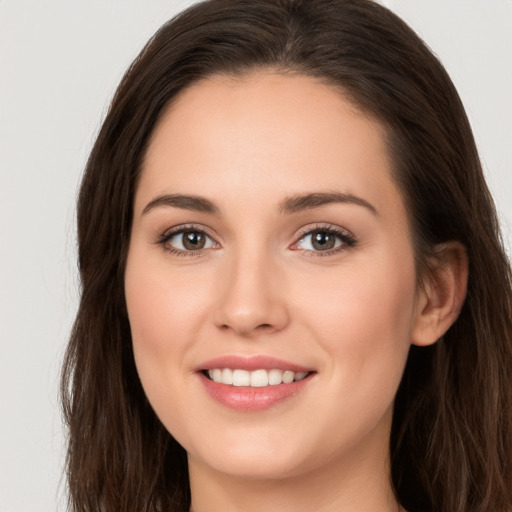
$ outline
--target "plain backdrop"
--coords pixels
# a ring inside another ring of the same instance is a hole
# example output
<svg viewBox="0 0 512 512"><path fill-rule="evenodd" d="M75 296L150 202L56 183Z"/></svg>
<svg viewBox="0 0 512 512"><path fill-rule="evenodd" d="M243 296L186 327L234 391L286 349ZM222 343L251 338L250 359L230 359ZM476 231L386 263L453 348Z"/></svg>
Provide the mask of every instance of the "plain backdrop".
<svg viewBox="0 0 512 512"><path fill-rule="evenodd" d="M125 69L154 31L171 16L192 2L185 0L0 0L0 512L47 512L65 509L65 485L62 475L65 441L58 401L58 378L64 347L76 309L79 284L76 269L74 202L81 173L112 94ZM445 64L465 103L503 223L507 244L511 238L512 212L512 0L388 0L383 2L404 18L418 32Z"/></svg>

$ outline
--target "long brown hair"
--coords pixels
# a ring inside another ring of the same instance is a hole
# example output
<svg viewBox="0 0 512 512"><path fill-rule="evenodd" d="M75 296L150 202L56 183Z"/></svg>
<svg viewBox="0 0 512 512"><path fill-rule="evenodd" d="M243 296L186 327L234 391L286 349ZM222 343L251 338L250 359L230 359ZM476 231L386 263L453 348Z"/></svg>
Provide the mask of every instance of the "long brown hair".
<svg viewBox="0 0 512 512"><path fill-rule="evenodd" d="M239 75L260 68L315 76L336 87L361 109L382 122L387 129L395 176L409 211L419 272L426 272L434 244L455 239L466 247L470 268L467 298L459 318L443 338L429 348L412 347L396 399L390 444L392 481L399 502L411 512L512 512L512 353L511 270L501 244L494 206L484 180L472 133L458 94L441 64L409 27L390 11L369 0L208 0L183 12L156 33L127 71L117 91L90 156L78 199L78 236L81 301L67 351L62 376L63 410L70 430L67 469L71 511L186 511L190 503L186 454L158 420L145 397L135 367L124 295L124 270L131 226L134 192L150 135L164 108L188 85L214 74Z"/></svg>

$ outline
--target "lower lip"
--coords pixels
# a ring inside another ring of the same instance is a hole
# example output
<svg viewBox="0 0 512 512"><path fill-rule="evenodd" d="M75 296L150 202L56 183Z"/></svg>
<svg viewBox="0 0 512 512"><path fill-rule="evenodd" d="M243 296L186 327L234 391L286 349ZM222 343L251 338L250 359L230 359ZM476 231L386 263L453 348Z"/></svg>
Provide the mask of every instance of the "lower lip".
<svg viewBox="0 0 512 512"><path fill-rule="evenodd" d="M221 404L235 410L242 411L261 411L275 406L298 395L310 381L311 375L309 375L304 379L287 384L271 385L263 387L249 387L244 386L240 387L218 383L208 379L204 374L199 374L201 381L209 394L212 398Z"/></svg>

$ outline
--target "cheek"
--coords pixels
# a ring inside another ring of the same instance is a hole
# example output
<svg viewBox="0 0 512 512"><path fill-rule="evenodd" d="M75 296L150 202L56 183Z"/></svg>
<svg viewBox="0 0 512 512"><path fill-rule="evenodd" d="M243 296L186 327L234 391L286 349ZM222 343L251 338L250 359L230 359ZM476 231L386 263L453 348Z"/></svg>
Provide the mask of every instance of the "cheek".
<svg viewBox="0 0 512 512"><path fill-rule="evenodd" d="M148 272L131 273L128 267L125 283L125 289L128 312L133 340L135 345L142 344L149 349L160 350L176 347L176 341L183 339L176 335L186 325L193 326L194 322L177 322L178 318L188 319L192 313L193 308L188 299L192 300L192 295L180 294L180 300L176 301L176 284L167 282L163 279Z"/></svg>
<svg viewBox="0 0 512 512"><path fill-rule="evenodd" d="M371 395L380 392L379 387L388 394L394 395L402 374L410 345L411 334L415 319L416 299L416 273L413 259L407 252L398 259L392 250L358 260L357 264L348 264L328 273L319 272L316 276L309 276L308 281L297 288L296 294L302 293L299 317L303 318L304 325L329 357L325 358L333 375L340 379L340 386L349 386L356 382Z"/></svg>
<svg viewBox="0 0 512 512"><path fill-rule="evenodd" d="M204 309L203 304L208 302L212 291L200 283L210 283L206 276L203 280L196 270L183 270L176 272L163 256L136 246L130 250L125 276L125 291L129 318L135 350L162 352L170 351L178 352L180 348L190 342L201 323L201 313ZM195 277L191 279L192 271Z"/></svg>
<svg viewBox="0 0 512 512"><path fill-rule="evenodd" d="M207 295L191 285L187 272L170 274L169 266L161 263L162 258L156 258L150 253L135 247L131 250L127 263L125 278L125 292L136 366L144 390L155 411L165 425L169 423L168 412L182 406L180 393L170 393L190 370L186 358L187 352L195 339L200 325L201 303Z"/></svg>
<svg viewBox="0 0 512 512"><path fill-rule="evenodd" d="M347 422L346 428L355 432L363 432L380 422L382 418L388 418L400 383L410 347L410 339L415 307L415 273L412 261L397 266L387 259L382 266L368 266L354 267L343 278L343 286L331 288L327 307L321 321L323 336L319 342L330 355L328 371L334 384L328 402L339 404L338 412L333 414L332 423L335 427L343 421Z"/></svg>

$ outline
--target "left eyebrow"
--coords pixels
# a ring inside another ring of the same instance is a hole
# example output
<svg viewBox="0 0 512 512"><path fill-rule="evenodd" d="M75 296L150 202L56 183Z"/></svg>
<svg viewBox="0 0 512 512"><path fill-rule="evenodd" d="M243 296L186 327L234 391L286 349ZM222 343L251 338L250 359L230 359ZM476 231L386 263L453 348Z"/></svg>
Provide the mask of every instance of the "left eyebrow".
<svg viewBox="0 0 512 512"><path fill-rule="evenodd" d="M350 194L335 192L317 192L306 194L293 196L285 199L280 205L279 212L283 214L290 214L334 203L352 204L364 207L370 211L373 215L378 215L376 208L363 198Z"/></svg>

